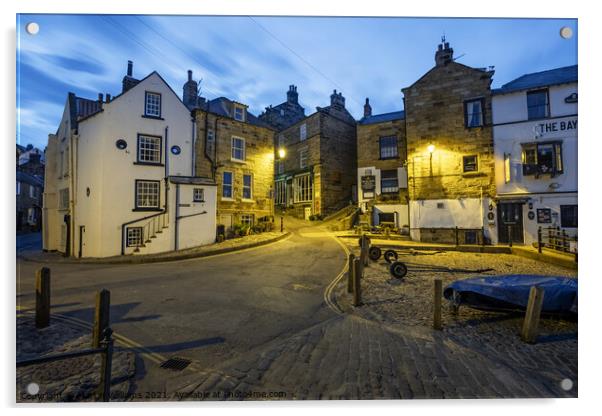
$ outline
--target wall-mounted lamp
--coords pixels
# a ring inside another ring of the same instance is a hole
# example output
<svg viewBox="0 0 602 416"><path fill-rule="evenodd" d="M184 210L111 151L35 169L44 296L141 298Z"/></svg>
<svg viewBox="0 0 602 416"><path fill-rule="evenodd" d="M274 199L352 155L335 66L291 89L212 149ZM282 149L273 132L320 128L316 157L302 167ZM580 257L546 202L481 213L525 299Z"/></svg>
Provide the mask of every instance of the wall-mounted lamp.
<svg viewBox="0 0 602 416"><path fill-rule="evenodd" d="M432 154L435 150L435 146L432 144L430 144L427 148L428 152L432 155Z"/></svg>
<svg viewBox="0 0 602 416"><path fill-rule="evenodd" d="M281 148L279 149L278 150L278 155L280 159L284 159L286 155L286 153L285 149Z"/></svg>

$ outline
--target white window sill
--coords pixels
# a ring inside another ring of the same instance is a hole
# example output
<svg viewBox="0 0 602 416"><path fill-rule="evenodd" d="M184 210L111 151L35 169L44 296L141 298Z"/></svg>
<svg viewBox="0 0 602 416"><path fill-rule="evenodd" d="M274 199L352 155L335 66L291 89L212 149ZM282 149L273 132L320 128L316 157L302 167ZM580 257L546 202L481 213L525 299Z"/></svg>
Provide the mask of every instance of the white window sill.
<svg viewBox="0 0 602 416"><path fill-rule="evenodd" d="M247 161L238 159L232 158L230 160L231 162L240 163L242 164L247 163L245 162Z"/></svg>
<svg viewBox="0 0 602 416"><path fill-rule="evenodd" d="M221 200L221 201L234 202L235 202L235 199L233 198L222 197Z"/></svg>
<svg viewBox="0 0 602 416"><path fill-rule="evenodd" d="M253 199L248 199L242 198L242 200L240 201L247 203L255 203L255 200Z"/></svg>

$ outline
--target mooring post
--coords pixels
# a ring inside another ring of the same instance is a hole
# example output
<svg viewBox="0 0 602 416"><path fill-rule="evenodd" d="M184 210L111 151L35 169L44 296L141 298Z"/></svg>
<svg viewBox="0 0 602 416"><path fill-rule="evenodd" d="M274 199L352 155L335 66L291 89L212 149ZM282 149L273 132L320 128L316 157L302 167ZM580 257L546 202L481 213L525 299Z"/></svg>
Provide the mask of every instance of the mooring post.
<svg viewBox="0 0 602 416"><path fill-rule="evenodd" d="M369 265L369 247L370 245L368 241L368 237L364 236L362 238L361 257L364 268L365 267Z"/></svg>
<svg viewBox="0 0 602 416"><path fill-rule="evenodd" d="M538 253L542 254L542 229L540 225L538 228L538 232L537 236L538 240Z"/></svg>
<svg viewBox="0 0 602 416"><path fill-rule="evenodd" d="M281 216L280 227L280 232L283 232L284 231L283 220L283 216Z"/></svg>
<svg viewBox="0 0 602 416"><path fill-rule="evenodd" d="M459 244L459 231L458 226L455 226L455 245L458 246Z"/></svg>
<svg viewBox="0 0 602 416"><path fill-rule="evenodd" d="M510 225L507 226L508 239L509 247L512 247L513 245L512 226Z"/></svg>
<svg viewBox="0 0 602 416"><path fill-rule="evenodd" d="M361 296L361 281L363 270L362 272L363 267L361 259L354 259L353 287L353 306L357 307L362 305Z"/></svg>
<svg viewBox="0 0 602 416"><path fill-rule="evenodd" d="M544 293L544 288L533 286L531 288L526 312L521 333L521 338L524 342L531 343L535 343L537 338L537 334L541 311L543 303Z"/></svg>
<svg viewBox="0 0 602 416"><path fill-rule="evenodd" d="M348 279L347 292L352 294L353 290L353 281L354 277L353 277L355 270L354 263L355 259L355 255L351 252L348 257Z"/></svg>
<svg viewBox="0 0 602 416"><path fill-rule="evenodd" d="M105 330L109 327L110 315L110 291L103 289L96 294L96 304L94 322L92 346L94 348L99 348Z"/></svg>
<svg viewBox="0 0 602 416"><path fill-rule="evenodd" d="M35 324L37 328L44 328L49 325L50 315L50 302L51 304L50 295L51 297L50 288L50 269L46 267L42 267L36 271L36 296L35 319Z"/></svg>
<svg viewBox="0 0 602 416"><path fill-rule="evenodd" d="M433 328L436 330L442 330L441 303L443 294L442 291L442 279L434 279L433 306L433 310L434 314L433 319Z"/></svg>
<svg viewBox="0 0 602 416"><path fill-rule="evenodd" d="M101 369L99 386L100 392L99 396L102 397L102 401L106 402L110 402L110 393L111 377L112 365L113 345L114 341L111 336L113 331L109 328L106 328L103 333L103 338L101 342L102 346L105 350L102 354Z"/></svg>

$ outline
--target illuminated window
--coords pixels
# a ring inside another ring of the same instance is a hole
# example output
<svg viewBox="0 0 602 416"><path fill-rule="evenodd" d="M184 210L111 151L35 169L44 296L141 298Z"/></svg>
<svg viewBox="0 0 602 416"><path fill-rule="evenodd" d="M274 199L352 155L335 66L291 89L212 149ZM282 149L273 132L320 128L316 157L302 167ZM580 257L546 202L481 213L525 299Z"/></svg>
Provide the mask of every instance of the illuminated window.
<svg viewBox="0 0 602 416"><path fill-rule="evenodd" d="M242 214L241 217L241 224L249 227L253 226L254 222L254 215L252 214Z"/></svg>
<svg viewBox="0 0 602 416"><path fill-rule="evenodd" d="M395 193L399 191L397 170L381 170L381 193Z"/></svg>
<svg viewBox="0 0 602 416"><path fill-rule="evenodd" d="M312 202L312 182L310 174L306 174L298 176L293 179L293 194L295 203L302 202Z"/></svg>
<svg viewBox="0 0 602 416"><path fill-rule="evenodd" d="M539 143L530 143L522 145L522 153L523 175L528 176L533 174L536 178L541 174L549 174L553 177L558 174L563 173L562 150L562 142L541 142Z"/></svg>
<svg viewBox="0 0 602 416"><path fill-rule="evenodd" d="M248 174L244 174L243 177L243 199L252 199L252 175Z"/></svg>
<svg viewBox="0 0 602 416"><path fill-rule="evenodd" d="M142 180L136 180L135 208L157 209L159 208L160 200L160 181Z"/></svg>
<svg viewBox="0 0 602 416"><path fill-rule="evenodd" d="M505 183L509 183L511 180L511 154L504 153L504 179Z"/></svg>
<svg viewBox="0 0 602 416"><path fill-rule="evenodd" d="M278 205L284 205L286 202L286 182L285 180L275 181L275 204Z"/></svg>
<svg viewBox="0 0 602 416"><path fill-rule="evenodd" d="M477 155L471 155L467 156L463 156L463 172L477 172L478 170L478 159Z"/></svg>

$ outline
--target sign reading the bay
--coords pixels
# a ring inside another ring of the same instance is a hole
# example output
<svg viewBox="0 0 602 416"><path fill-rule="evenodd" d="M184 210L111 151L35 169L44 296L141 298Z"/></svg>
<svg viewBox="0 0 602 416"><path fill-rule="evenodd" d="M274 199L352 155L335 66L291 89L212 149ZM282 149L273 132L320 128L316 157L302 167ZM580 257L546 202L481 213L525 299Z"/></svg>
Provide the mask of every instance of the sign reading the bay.
<svg viewBox="0 0 602 416"><path fill-rule="evenodd" d="M577 129L577 119L569 119L571 120L553 121L544 123L540 123L536 126L538 131L543 134L547 133L564 131L575 130Z"/></svg>

